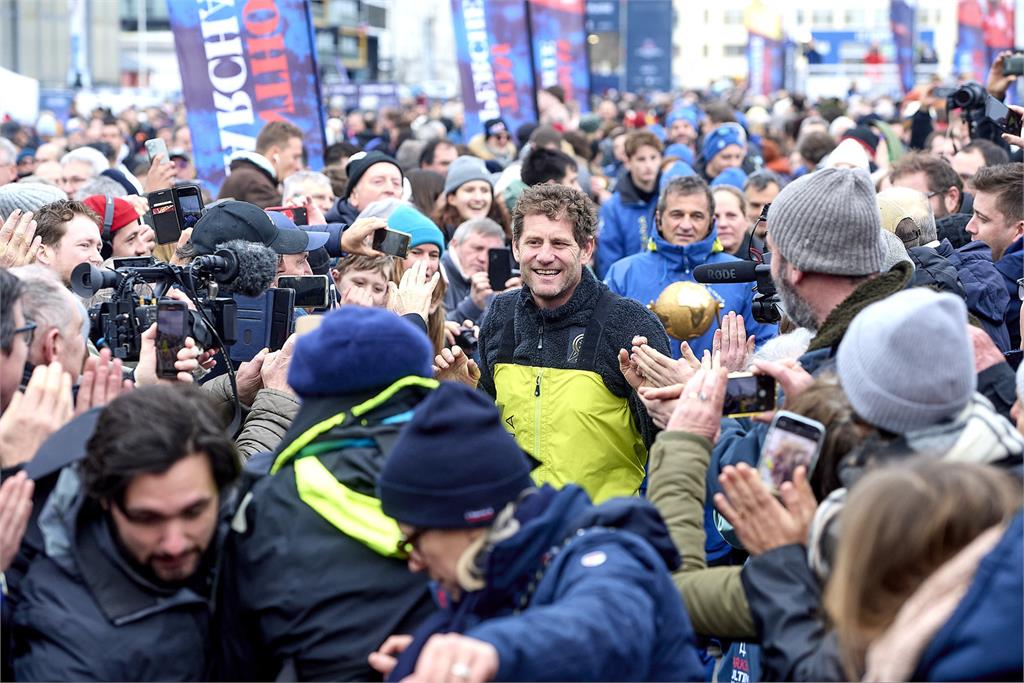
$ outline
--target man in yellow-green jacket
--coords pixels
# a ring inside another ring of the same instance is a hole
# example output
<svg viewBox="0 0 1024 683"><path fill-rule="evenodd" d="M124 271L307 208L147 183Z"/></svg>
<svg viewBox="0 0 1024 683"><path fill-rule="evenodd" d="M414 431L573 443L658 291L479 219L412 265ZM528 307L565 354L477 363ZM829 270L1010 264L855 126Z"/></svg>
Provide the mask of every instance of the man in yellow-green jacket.
<svg viewBox="0 0 1024 683"><path fill-rule="evenodd" d="M495 399L507 430L514 435L519 445L541 463L534 473L535 481L559 486L570 483L581 485L595 502L638 492L644 477L648 451L656 431L634 389L640 378L620 372L619 351L630 348L635 335L645 336L652 347L668 354L668 338L658 318L637 302L613 293L586 268L594 254L597 219L596 206L582 193L570 187L550 184L530 188L522 194L513 218L513 251L522 268L523 288L496 296L485 315L479 338L480 387Z"/></svg>

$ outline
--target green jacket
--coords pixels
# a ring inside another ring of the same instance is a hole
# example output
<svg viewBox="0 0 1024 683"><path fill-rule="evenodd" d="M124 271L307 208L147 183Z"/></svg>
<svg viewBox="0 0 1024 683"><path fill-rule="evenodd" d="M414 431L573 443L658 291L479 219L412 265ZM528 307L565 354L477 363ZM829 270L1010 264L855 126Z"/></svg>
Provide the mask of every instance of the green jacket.
<svg viewBox="0 0 1024 683"><path fill-rule="evenodd" d="M239 451L246 460L256 453L275 451L292 422L299 408L299 399L294 395L273 389L259 389L251 406L242 406L242 427L235 441ZM233 416L233 403L229 377L225 374L202 385L209 395L226 424L230 423Z"/></svg>
<svg viewBox="0 0 1024 683"><path fill-rule="evenodd" d="M705 539L704 514L707 470L712 445L706 438L679 431L661 431L650 453L648 497L661 514L682 557L682 564L673 575L674 582L682 597L696 632L701 635L742 640L755 640L757 635L741 581L741 566L707 567L704 552Z"/></svg>

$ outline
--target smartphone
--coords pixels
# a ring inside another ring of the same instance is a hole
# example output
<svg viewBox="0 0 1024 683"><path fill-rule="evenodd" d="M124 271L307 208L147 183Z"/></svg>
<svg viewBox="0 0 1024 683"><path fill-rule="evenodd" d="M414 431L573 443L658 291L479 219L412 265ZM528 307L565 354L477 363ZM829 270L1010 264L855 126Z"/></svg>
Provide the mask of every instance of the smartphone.
<svg viewBox="0 0 1024 683"><path fill-rule="evenodd" d="M165 163L169 162L169 153L165 141L160 138L155 138L146 140L144 144L147 151L148 157L151 163L156 155L158 154L162 155L164 164Z"/></svg>
<svg viewBox="0 0 1024 683"><path fill-rule="evenodd" d="M273 288L267 291L271 293L271 304L269 308L270 315L268 341L267 346L271 352L280 350L294 330L295 290L280 288Z"/></svg>
<svg viewBox="0 0 1024 683"><path fill-rule="evenodd" d="M172 299L160 299L157 304L157 334L156 341L157 363L157 377L165 379L176 379L178 372L175 367L178 353L184 345L190 319L188 307L185 302Z"/></svg>
<svg viewBox="0 0 1024 683"><path fill-rule="evenodd" d="M1003 68L1003 75L1024 75L1024 54L1018 54L1014 54L1004 59Z"/></svg>
<svg viewBox="0 0 1024 683"><path fill-rule="evenodd" d="M270 288L258 296L251 297L235 294L234 299L236 306L236 341L228 347L228 357L235 362L245 362L251 360L264 346L272 351L280 349L293 330L295 291L291 289L279 288Z"/></svg>
<svg viewBox="0 0 1024 683"><path fill-rule="evenodd" d="M386 254L402 258L406 258L408 254L409 246L411 239L411 234L386 228L379 228L374 233L372 245L374 249Z"/></svg>
<svg viewBox="0 0 1024 683"><path fill-rule="evenodd" d="M312 275L310 276L283 276L279 278L277 287L295 290L295 301L294 306L298 308L326 308L329 303L330 288L328 275Z"/></svg>
<svg viewBox="0 0 1024 683"><path fill-rule="evenodd" d="M157 244L175 244L181 236L181 227L178 220L177 209L173 189L164 189L148 193L147 197L150 207Z"/></svg>
<svg viewBox="0 0 1024 683"><path fill-rule="evenodd" d="M775 379L767 375L755 375L751 373L731 373L728 377L725 400L723 407L723 415L727 417L742 417L776 409L776 384Z"/></svg>
<svg viewBox="0 0 1024 683"><path fill-rule="evenodd" d="M1019 136L1021 132L1022 123L1020 115L1010 110L1006 105L990 95L987 94L985 104L985 116L1006 133Z"/></svg>
<svg viewBox="0 0 1024 683"><path fill-rule="evenodd" d="M304 226L308 225L308 213L306 207L288 207L281 206L277 207L270 207L263 209L268 212L277 212L287 216L297 226Z"/></svg>
<svg viewBox="0 0 1024 683"><path fill-rule="evenodd" d="M800 466L806 467L809 479L816 465L826 431L824 425L816 421L788 411L778 411L771 424L765 438L758 466L758 470L763 480L776 493L784 482L791 481L796 468Z"/></svg>
<svg viewBox="0 0 1024 683"><path fill-rule="evenodd" d="M520 271L510 248L501 247L488 249L488 275L491 289L497 293L505 290L507 280L520 275Z"/></svg>
<svg viewBox="0 0 1024 683"><path fill-rule="evenodd" d="M203 203L199 187L195 185L181 185L174 188L174 192L177 198L178 207L180 214L180 225L182 230L194 227L203 214Z"/></svg>

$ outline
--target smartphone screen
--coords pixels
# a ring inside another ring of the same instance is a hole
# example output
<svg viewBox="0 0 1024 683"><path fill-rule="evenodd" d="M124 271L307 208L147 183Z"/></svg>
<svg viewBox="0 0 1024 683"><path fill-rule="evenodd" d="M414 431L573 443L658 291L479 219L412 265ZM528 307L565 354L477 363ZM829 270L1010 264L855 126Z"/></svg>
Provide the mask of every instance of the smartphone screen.
<svg viewBox="0 0 1024 683"><path fill-rule="evenodd" d="M308 225L308 210L304 207L291 207L280 206L276 207L266 207L264 211L280 213L288 218L297 226L304 226Z"/></svg>
<svg viewBox="0 0 1024 683"><path fill-rule="evenodd" d="M401 258L407 258L411 238L411 234L384 228L374 231L373 244L373 248L383 253Z"/></svg>
<svg viewBox="0 0 1024 683"><path fill-rule="evenodd" d="M776 391L774 378L766 375L754 375L750 373L734 373L729 375L727 384L725 401L723 407L723 414L728 417L737 417L751 415L775 409Z"/></svg>
<svg viewBox="0 0 1024 683"><path fill-rule="evenodd" d="M158 154L162 155L164 164L165 163L169 162L169 156L166 144L164 140L160 138L155 138L144 141L150 163L152 162L155 156Z"/></svg>
<svg viewBox="0 0 1024 683"><path fill-rule="evenodd" d="M278 287L295 290L295 308L325 308L329 301L329 286L328 275L314 275L312 276L285 276L278 279Z"/></svg>
<svg viewBox="0 0 1024 683"><path fill-rule="evenodd" d="M160 300L157 307L157 336L156 340L157 362L157 376L161 378L175 379L177 375L175 364L178 352L184 346L189 318L189 312L187 306L184 302L173 300Z"/></svg>
<svg viewBox="0 0 1024 683"><path fill-rule="evenodd" d="M796 467L803 466L807 468L807 474L809 478L816 464L825 429L820 423L786 411L778 411L766 436L758 466L758 470L764 482L776 492L782 483L792 480Z"/></svg>
<svg viewBox="0 0 1024 683"><path fill-rule="evenodd" d="M985 111L985 115L1005 132L1015 135L1019 135L1021 130L1021 119L1019 115L1009 109L1006 105L990 95L986 96Z"/></svg>
<svg viewBox="0 0 1024 683"><path fill-rule="evenodd" d="M181 226L183 230L194 227L202 215L202 200L198 188L191 186L184 186L176 188L178 203L181 213Z"/></svg>

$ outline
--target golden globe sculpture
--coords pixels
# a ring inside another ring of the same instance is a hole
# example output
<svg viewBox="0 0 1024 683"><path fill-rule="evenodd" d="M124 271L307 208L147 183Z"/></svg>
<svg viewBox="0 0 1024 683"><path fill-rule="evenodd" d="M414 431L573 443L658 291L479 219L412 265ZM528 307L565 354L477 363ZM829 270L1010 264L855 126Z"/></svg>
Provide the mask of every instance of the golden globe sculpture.
<svg viewBox="0 0 1024 683"><path fill-rule="evenodd" d="M669 335L679 340L684 341L699 337L707 332L715 320L720 321L720 312L722 305L705 286L695 282L682 281L672 283L661 292L656 301L650 302L647 307L655 313L661 321Z"/></svg>

